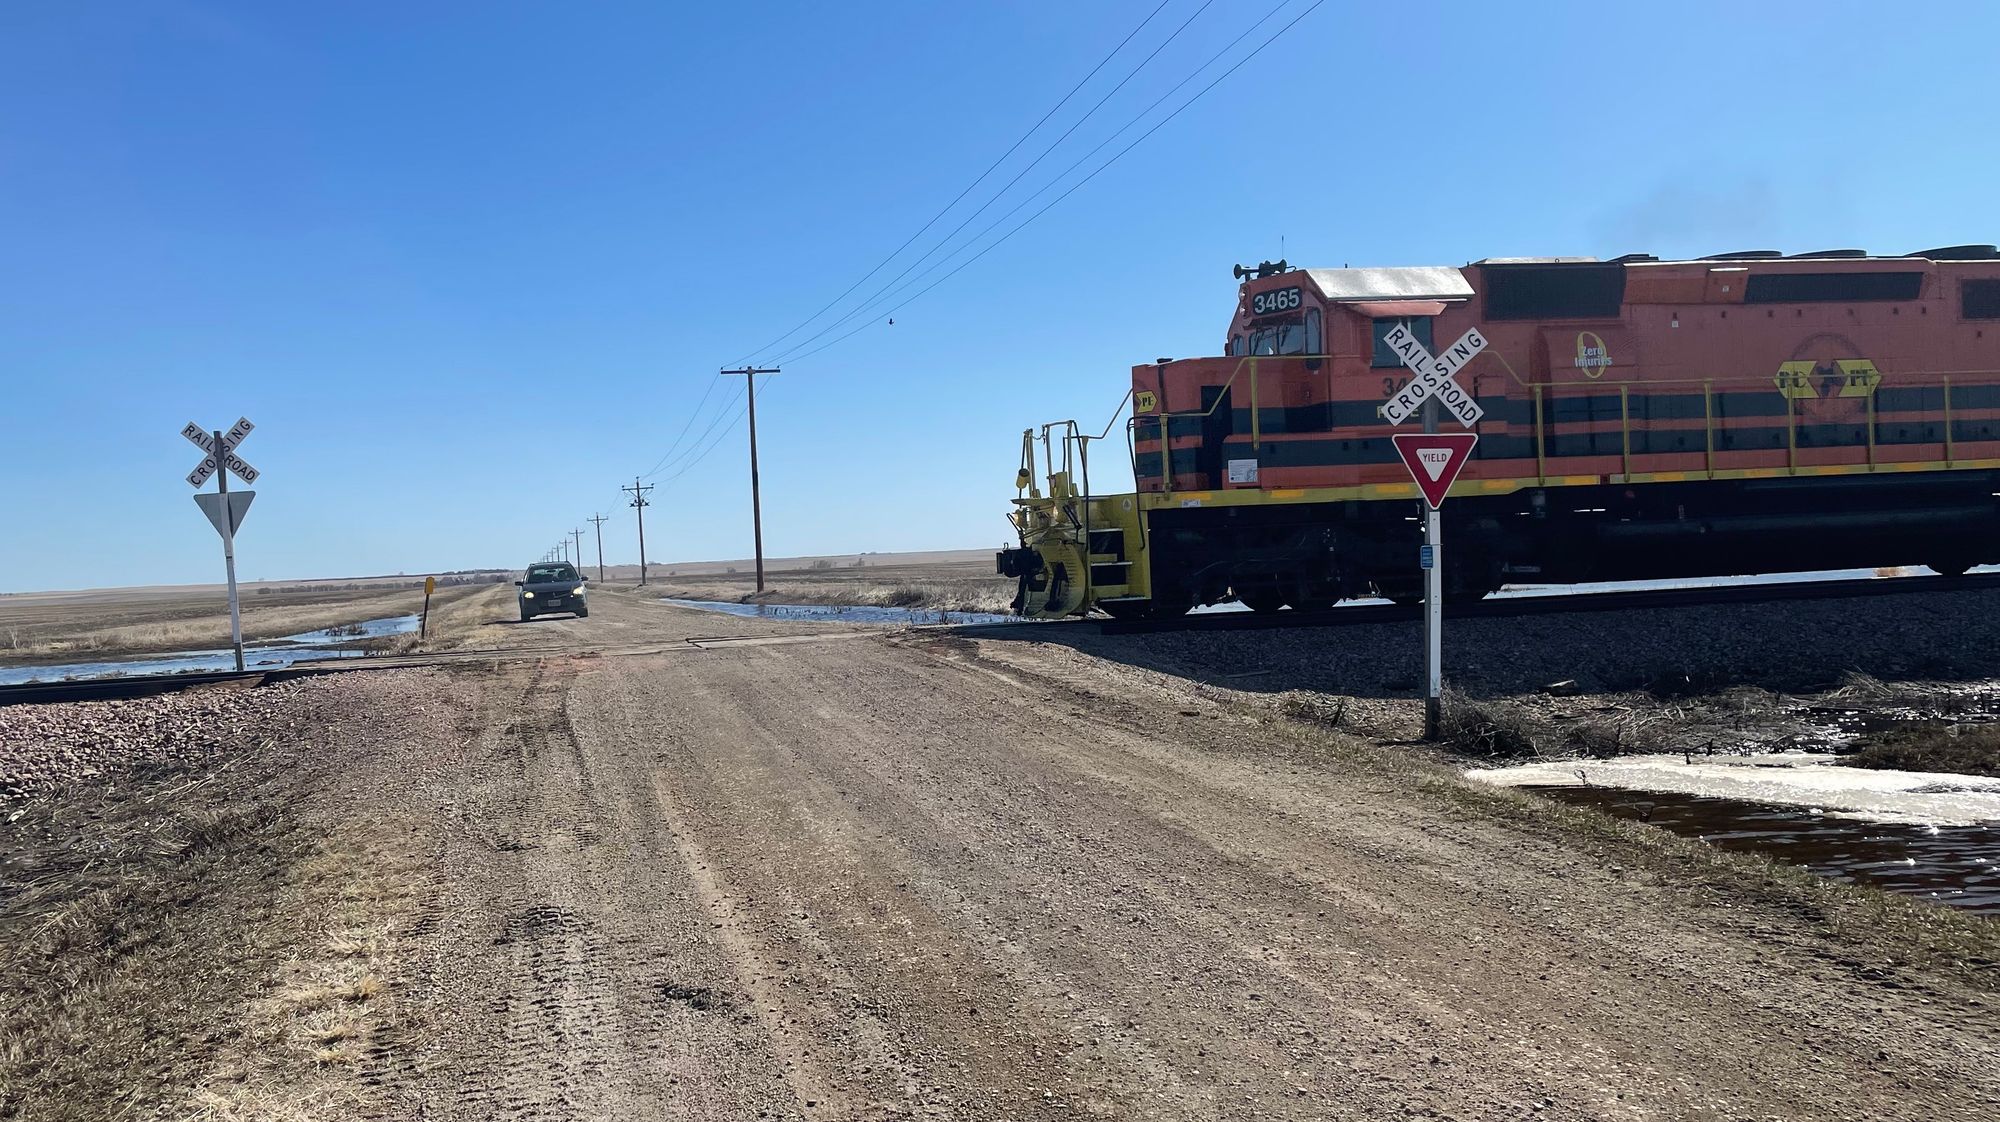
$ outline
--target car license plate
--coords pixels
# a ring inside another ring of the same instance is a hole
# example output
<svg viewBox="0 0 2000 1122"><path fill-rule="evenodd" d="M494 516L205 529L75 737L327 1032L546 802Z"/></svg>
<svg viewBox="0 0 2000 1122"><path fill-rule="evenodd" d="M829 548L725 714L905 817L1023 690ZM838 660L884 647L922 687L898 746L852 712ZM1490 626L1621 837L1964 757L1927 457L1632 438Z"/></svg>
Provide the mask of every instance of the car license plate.
<svg viewBox="0 0 2000 1122"><path fill-rule="evenodd" d="M550 597L548 601L548 606L555 607L563 606L564 600L562 597Z"/></svg>

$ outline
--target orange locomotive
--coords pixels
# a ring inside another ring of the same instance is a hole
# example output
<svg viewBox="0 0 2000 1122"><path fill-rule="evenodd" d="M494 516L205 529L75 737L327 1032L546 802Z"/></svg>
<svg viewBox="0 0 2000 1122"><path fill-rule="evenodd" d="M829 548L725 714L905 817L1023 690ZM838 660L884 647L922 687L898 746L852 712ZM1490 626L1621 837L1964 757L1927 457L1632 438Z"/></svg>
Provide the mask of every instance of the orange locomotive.
<svg viewBox="0 0 2000 1122"><path fill-rule="evenodd" d="M1166 613L1234 598L1257 610L1317 608L1356 594L1420 597L1416 495L1380 410L1412 376L1383 338L1400 323L1435 351L1476 326L1491 344L1455 376L1483 407L1478 448L1444 508L1452 596L1479 597L1508 581L1573 582L1921 564L1951 575L2000 556L2000 250L1965 245L1894 258L1846 250L1792 256L1752 251L1695 260L1494 259L1464 267L1291 269L1282 262L1246 269L1224 356L1134 367L1132 441L1136 496L1092 496L1067 473L1018 501L1022 548L1001 553L1001 571L1020 577L1025 614Z"/></svg>

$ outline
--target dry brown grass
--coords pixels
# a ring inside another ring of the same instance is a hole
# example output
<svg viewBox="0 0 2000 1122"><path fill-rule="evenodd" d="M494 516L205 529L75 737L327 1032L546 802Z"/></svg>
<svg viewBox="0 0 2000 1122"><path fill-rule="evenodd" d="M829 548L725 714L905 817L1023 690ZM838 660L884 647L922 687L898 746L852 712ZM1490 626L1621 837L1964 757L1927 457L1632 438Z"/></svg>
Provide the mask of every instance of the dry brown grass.
<svg viewBox="0 0 2000 1122"><path fill-rule="evenodd" d="M226 596L213 590L167 591L144 598L109 594L95 600L85 593L56 600L33 597L0 597L0 658L25 663L224 647L230 641ZM240 600L245 640L270 639L374 619L411 614L422 609L421 584L410 587L312 588L262 596L245 593ZM431 602L434 620L450 604L512 586L487 585L442 587Z"/></svg>
<svg viewBox="0 0 2000 1122"><path fill-rule="evenodd" d="M191 786L183 776L142 783L114 794L77 796L90 805L35 804L0 820L0 852L7 853L9 892L0 898L0 1118L31 1117L59 1122L109 1117L107 1104L130 1104L138 1115L210 1120L354 1117L368 1094L355 1069L396 1014L399 933L425 884L422 862L409 848L410 823L370 811L322 825L298 810L296 774L249 779L237 770Z"/></svg>
<svg viewBox="0 0 2000 1122"><path fill-rule="evenodd" d="M1886 733L1872 739L1846 758L1846 762L1858 767L2000 777L2000 725L1984 724L1975 725L1926 723Z"/></svg>
<svg viewBox="0 0 2000 1122"><path fill-rule="evenodd" d="M700 600L868 606L997 613L1006 611L1015 593L1015 581L995 575L990 556L979 560L920 565L881 565L858 568L799 569L767 572L767 592L756 594L754 572L658 577L648 587L665 596Z"/></svg>

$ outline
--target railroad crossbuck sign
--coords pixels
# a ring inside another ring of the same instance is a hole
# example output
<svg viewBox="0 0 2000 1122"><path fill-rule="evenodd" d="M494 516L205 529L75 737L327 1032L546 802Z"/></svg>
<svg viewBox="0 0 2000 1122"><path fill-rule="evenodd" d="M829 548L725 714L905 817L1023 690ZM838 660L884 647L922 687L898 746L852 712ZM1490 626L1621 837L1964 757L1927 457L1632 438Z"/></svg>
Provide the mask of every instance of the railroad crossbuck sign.
<svg viewBox="0 0 2000 1122"><path fill-rule="evenodd" d="M1393 424L1400 425L1427 399L1434 395L1469 430L1483 417L1483 411L1471 395L1455 381L1454 375L1488 346L1487 341L1477 328L1468 329L1459 339L1434 357L1405 325L1399 324L1384 335L1384 342L1415 375L1408 385L1397 391L1382 408L1383 416Z"/></svg>
<svg viewBox="0 0 2000 1122"><path fill-rule="evenodd" d="M192 421L182 431L182 435L206 454L204 458L187 477L187 481L196 488L203 486L219 466L236 475L247 484L254 484L259 474L256 469L235 454L235 450L255 427L247 418L239 418L235 425L221 435L224 446L220 451L214 447L214 436Z"/></svg>
<svg viewBox="0 0 2000 1122"><path fill-rule="evenodd" d="M1452 484L1471 457L1471 452L1478 439L1477 433L1396 433L1393 437L1396 448L1431 509L1439 509ZM1427 558L1433 550L1427 544L1423 549Z"/></svg>

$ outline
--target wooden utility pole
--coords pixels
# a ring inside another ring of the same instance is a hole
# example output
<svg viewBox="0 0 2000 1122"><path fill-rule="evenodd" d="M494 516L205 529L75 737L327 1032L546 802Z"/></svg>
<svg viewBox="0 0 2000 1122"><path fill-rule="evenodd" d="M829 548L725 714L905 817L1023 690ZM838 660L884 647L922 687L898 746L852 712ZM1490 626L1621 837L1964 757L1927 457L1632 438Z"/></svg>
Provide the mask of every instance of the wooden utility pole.
<svg viewBox="0 0 2000 1122"><path fill-rule="evenodd" d="M629 505L637 509L639 544L641 569L639 585L643 587L646 583L647 567L643 520L643 509L650 504L644 496L653 489L652 485L642 485L640 477L635 477L635 483L629 487L621 487L621 491L630 492L634 496Z"/></svg>
<svg viewBox="0 0 2000 1122"><path fill-rule="evenodd" d="M755 553L756 585L759 593L765 590L764 569L761 533L761 514L757 446L755 404L756 393L754 379L758 374L779 374L780 368L755 368L747 366L733 370L723 369L721 374L740 374L746 377L748 409L752 503L753 507L753 537Z"/></svg>
<svg viewBox="0 0 2000 1122"><path fill-rule="evenodd" d="M572 532L575 542L575 550L573 556L573 563L580 568L584 565L582 561L581 542L581 532L580 528L573 528Z"/></svg>
<svg viewBox="0 0 2000 1122"><path fill-rule="evenodd" d="M599 514L595 514L588 520L593 522L596 533L597 555L597 563L599 571L599 580L601 584L605 579L602 546L602 535L601 526L603 522L607 520L605 516Z"/></svg>

